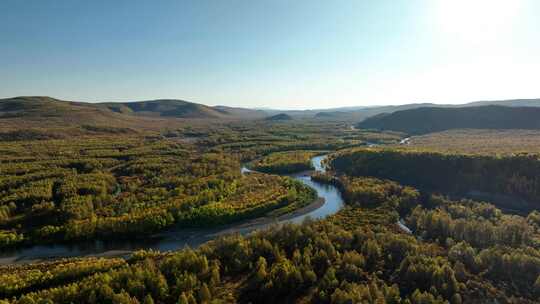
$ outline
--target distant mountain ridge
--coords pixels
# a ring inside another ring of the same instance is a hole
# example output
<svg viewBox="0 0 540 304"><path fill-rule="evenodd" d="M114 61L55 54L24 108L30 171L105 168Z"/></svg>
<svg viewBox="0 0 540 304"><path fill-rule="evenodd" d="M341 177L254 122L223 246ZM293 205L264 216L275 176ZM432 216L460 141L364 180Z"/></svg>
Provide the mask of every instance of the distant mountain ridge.
<svg viewBox="0 0 540 304"><path fill-rule="evenodd" d="M515 99L503 100L481 101L472 102L465 104L468 106L474 106L495 105L511 107L540 107L540 98L538 99Z"/></svg>
<svg viewBox="0 0 540 304"><path fill-rule="evenodd" d="M414 135L454 129L540 129L540 107L514 107L495 105L488 105L486 106L474 106L449 108L431 107L425 107L381 114L368 118L357 124L357 128L399 131Z"/></svg>
<svg viewBox="0 0 540 304"><path fill-rule="evenodd" d="M256 110L219 106L213 107L183 100L167 99L127 102L112 102L92 103L84 102L66 101L44 96L23 96L14 98L0 99L0 118L13 117L52 116L59 116L64 115L67 117L84 113L81 118L92 120L90 116L104 116L117 118L121 117L134 116L160 117L194 119L192 118L205 119L233 119L246 118L250 119L261 118L267 116L264 112Z"/></svg>
<svg viewBox="0 0 540 304"><path fill-rule="evenodd" d="M19 97L0 99L0 119L39 120L55 121L73 123L108 124L106 123L131 124L138 119L168 119L227 120L250 119L262 119L284 113L292 118L312 118L323 120L345 121L353 123L384 113L393 113L398 111L428 107L435 108L465 108L488 105L499 105L511 107L527 106L532 107L540 107L540 99L521 99L490 101L480 101L457 105L440 105L429 103L415 103L400 105L348 107L314 110L289 110L255 109L221 106L209 106L189 101L174 99L165 99L125 102L101 102L95 103L72 101L66 101L44 96L23 96Z"/></svg>
<svg viewBox="0 0 540 304"><path fill-rule="evenodd" d="M261 118L267 116L264 112L256 110L222 106L208 106L201 104L183 100L169 99L160 99L158 100L126 102L120 102L98 103L96 105L104 107L116 112L127 114L134 114L138 115L166 117L187 118L215 118L219 119L238 118L246 118L250 119Z"/></svg>
<svg viewBox="0 0 540 304"><path fill-rule="evenodd" d="M383 113L392 113L398 111L427 107L440 108L461 108L491 105L497 105L511 107L540 107L540 99L512 99L508 100L476 101L463 104L446 104L424 103L414 103L399 105L366 106L352 107L343 107L326 109L310 110L298 110L284 111L268 109L264 110L269 114L286 113L294 117L296 116L303 117L314 117L320 119L329 119L342 120L344 119L357 122Z"/></svg>

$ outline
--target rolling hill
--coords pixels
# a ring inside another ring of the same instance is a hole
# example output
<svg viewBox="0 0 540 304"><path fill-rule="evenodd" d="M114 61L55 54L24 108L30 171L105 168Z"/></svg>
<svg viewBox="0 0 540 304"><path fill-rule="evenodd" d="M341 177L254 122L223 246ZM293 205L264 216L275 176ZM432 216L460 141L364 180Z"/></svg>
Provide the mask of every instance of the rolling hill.
<svg viewBox="0 0 540 304"><path fill-rule="evenodd" d="M4 121L12 119L17 119L23 121L45 121L50 123L63 121L67 123L71 122L84 123L94 123L107 122L119 120L129 120L129 118L90 103L73 102L60 100L49 97L35 96L25 96L5 99L0 99L0 120Z"/></svg>
<svg viewBox="0 0 540 304"><path fill-rule="evenodd" d="M222 106L215 106L211 108L236 117L240 117L246 119L258 119L270 116L265 111L253 109L245 108L234 107Z"/></svg>
<svg viewBox="0 0 540 304"><path fill-rule="evenodd" d="M283 111L271 109L255 109L221 106L209 106L184 100L170 99L165 99L125 102L103 102L93 103L73 101L66 101L44 96L24 96L12 98L0 99L0 128L4 130L39 126L58 127L88 125L98 125L134 128L144 127L161 128L167 128L181 121L195 123L203 123L207 121L257 119L278 120L288 120L292 118L297 118L344 121L353 123L373 117L381 120L384 115L401 111L423 108L456 109L462 109L488 105L504 105L510 107L526 106L531 107L540 107L540 99L520 99L496 101L481 101L458 105L440 105L428 103L414 103L394 106L354 107L347 107L317 110L297 110ZM372 119L367 125L374 123Z"/></svg>
<svg viewBox="0 0 540 304"><path fill-rule="evenodd" d="M540 99L511 99L509 100L501 100L483 101L479 101L467 103L466 106L474 106L495 105L511 107L540 107Z"/></svg>
<svg viewBox="0 0 540 304"><path fill-rule="evenodd" d="M270 121L285 121L292 120L292 117L290 115L283 113L279 114L278 114L265 118L265 120Z"/></svg>
<svg viewBox="0 0 540 304"><path fill-rule="evenodd" d="M68 135L93 134L115 134L180 128L186 125L198 125L213 122L253 119L258 119L268 116L264 112L256 110L219 106L213 107L181 100L156 100L132 102L120 102L94 103L71 101L66 101L44 96L23 96L11 98L0 99L0 141L5 140L62 138Z"/></svg>
<svg viewBox="0 0 540 304"><path fill-rule="evenodd" d="M443 108L456 108L473 107L491 105L497 105L511 107L540 107L540 99L513 99L509 100L502 100L480 101L471 102L463 104L445 104L423 103L414 103L399 105L365 106L331 108L327 109L307 110L285 110L263 109L269 115L273 115L281 113L285 113L293 117L311 118L357 122L384 113L391 113L399 111L426 107Z"/></svg>
<svg viewBox="0 0 540 304"><path fill-rule="evenodd" d="M118 113L156 117L192 118L203 119L233 119L237 118L252 119L264 117L265 113L260 111L248 109L219 106L213 107L182 100L168 99L162 99L158 100L141 101L129 102L100 103L95 105L102 107Z"/></svg>
<svg viewBox="0 0 540 304"><path fill-rule="evenodd" d="M157 117L195 118L221 118L227 114L203 105L180 100L175 100L163 99L161 100L156 100L132 102L120 103L100 103L95 105L115 112L124 114Z"/></svg>
<svg viewBox="0 0 540 304"><path fill-rule="evenodd" d="M94 103L66 101L44 96L24 96L11 98L0 99L0 121L6 122L10 120L27 121L46 121L50 124L59 123L97 124L102 123L111 124L136 122L141 118L168 118L191 119L255 119L267 116L264 112L256 110L220 106L212 107L182 100L166 99L145 101Z"/></svg>
<svg viewBox="0 0 540 304"><path fill-rule="evenodd" d="M367 119L357 124L359 128L399 131L411 134L423 134L453 129L540 129L540 108L536 107L515 107L495 106L491 105L489 106L449 108L426 107L422 108L399 111L389 114L381 114Z"/></svg>

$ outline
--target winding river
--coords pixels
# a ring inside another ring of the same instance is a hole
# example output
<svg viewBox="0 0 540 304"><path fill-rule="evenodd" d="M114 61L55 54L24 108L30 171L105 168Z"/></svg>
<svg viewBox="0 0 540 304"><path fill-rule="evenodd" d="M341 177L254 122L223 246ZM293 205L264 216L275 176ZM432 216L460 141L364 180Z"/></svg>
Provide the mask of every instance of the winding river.
<svg viewBox="0 0 540 304"><path fill-rule="evenodd" d="M185 229L172 228L152 236L142 239L103 241L92 241L73 244L43 245L36 245L0 252L0 264L25 263L49 259L83 256L128 256L133 250L144 249L151 249L163 251L174 250L188 246L196 247L219 236L234 233L244 234L273 225L287 223L299 223L308 217L315 219L322 218L337 212L343 207L344 203L339 190L333 186L315 182L305 173L300 173L291 176L316 190L320 200L310 206L274 219L266 218L255 219L220 227L204 229L199 228ZM316 171L325 172L322 163L326 155L313 157L311 161ZM242 174L250 173L249 169L242 167Z"/></svg>

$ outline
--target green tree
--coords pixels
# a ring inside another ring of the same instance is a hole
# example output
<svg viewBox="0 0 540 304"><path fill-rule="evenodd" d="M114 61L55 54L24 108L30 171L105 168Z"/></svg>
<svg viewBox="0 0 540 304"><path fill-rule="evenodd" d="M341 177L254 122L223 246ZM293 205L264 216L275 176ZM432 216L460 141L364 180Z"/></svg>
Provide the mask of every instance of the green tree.
<svg viewBox="0 0 540 304"><path fill-rule="evenodd" d="M203 284L199 291L199 299L200 303L204 303L204 304L208 303L212 300L212 296L208 287L206 283L203 283Z"/></svg>

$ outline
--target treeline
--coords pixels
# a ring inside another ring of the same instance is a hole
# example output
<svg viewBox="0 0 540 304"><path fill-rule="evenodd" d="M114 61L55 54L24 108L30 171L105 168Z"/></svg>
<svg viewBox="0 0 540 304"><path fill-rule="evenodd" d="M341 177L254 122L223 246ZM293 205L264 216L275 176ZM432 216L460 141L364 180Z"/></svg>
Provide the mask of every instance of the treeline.
<svg viewBox="0 0 540 304"><path fill-rule="evenodd" d="M253 170L266 173L285 174L310 170L314 169L311 158L317 154L316 152L304 151L290 151L286 152L277 152L261 158L253 162L250 166Z"/></svg>
<svg viewBox="0 0 540 304"><path fill-rule="evenodd" d="M523 155L499 157L491 156L449 154L382 149L360 149L339 153L329 162L336 171L353 176L371 176L391 179L407 185L411 185L429 191L436 191L460 195L483 195L503 207L527 212L540 208L540 162L536 156Z"/></svg>
<svg viewBox="0 0 540 304"><path fill-rule="evenodd" d="M271 211L283 208L289 210L301 207L311 202L315 197L313 190L289 178L259 174L241 175L239 160L223 153L209 153L197 151L195 147L161 139L135 137L109 138L92 137L79 140L4 143L0 146L4 152L0 157L0 247L27 243L69 241L85 239L139 237L175 224L183 226L211 226L263 215Z"/></svg>

